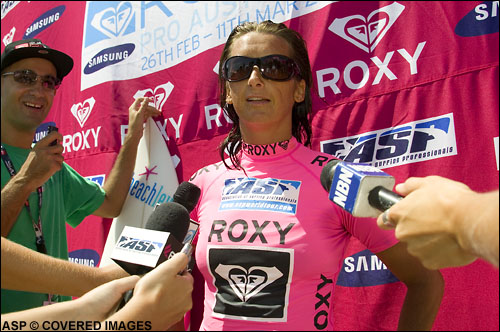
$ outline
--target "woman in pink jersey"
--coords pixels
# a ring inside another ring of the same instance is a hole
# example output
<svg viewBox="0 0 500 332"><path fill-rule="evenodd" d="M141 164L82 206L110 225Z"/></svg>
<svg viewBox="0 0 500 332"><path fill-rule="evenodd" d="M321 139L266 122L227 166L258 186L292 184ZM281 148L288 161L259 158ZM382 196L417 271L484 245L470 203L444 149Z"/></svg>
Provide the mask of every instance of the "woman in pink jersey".
<svg viewBox="0 0 500 332"><path fill-rule="evenodd" d="M398 329L417 330L430 330L440 305L444 284L440 272L426 270L395 238L393 232L379 229L375 220L361 220L352 216L330 201L320 182L320 174L323 167L332 156L309 149L312 134L310 125L312 74L306 46L301 36L284 25L267 21L259 24L248 22L238 26L231 32L220 58L219 79L221 91L220 102L234 126L221 146L220 153L223 161L206 167L190 179L201 188L201 197L191 217L200 222L196 251L197 265L205 280L204 309L200 330L333 330L333 293L349 239L354 236L381 259L398 279L407 285L408 290L400 316ZM225 160L224 152L231 157Z"/></svg>

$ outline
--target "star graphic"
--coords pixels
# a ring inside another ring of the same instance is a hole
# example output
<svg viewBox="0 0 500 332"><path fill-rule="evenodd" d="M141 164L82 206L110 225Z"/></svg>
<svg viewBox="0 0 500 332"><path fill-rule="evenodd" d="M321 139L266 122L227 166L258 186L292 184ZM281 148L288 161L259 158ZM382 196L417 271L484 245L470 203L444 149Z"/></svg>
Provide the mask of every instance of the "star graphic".
<svg viewBox="0 0 500 332"><path fill-rule="evenodd" d="M157 166L154 166L154 167L150 169L149 170L147 166L145 166L146 170L147 171L138 175L140 176L146 174L146 182L148 179L150 174L159 174L155 172L153 172L154 170Z"/></svg>

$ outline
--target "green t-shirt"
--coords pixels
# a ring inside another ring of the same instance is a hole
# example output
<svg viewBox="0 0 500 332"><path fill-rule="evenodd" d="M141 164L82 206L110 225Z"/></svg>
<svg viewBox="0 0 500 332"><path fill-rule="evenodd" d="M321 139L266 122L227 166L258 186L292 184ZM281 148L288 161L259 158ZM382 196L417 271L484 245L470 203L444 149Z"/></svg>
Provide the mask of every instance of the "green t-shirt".
<svg viewBox="0 0 500 332"><path fill-rule="evenodd" d="M68 249L65 222L75 228L87 216L91 214L103 203L105 194L99 185L84 178L64 162L62 168L51 177L43 186L41 217L43 234L48 255L67 260L68 256ZM41 306L47 299L47 294L6 290L1 289L1 312L5 313L23 310ZM23 207L7 238L26 247L36 251L35 234L32 221L25 207ZM3 144L16 171L19 171L31 150L13 147ZM29 195L29 204L32 216L37 223L39 214L38 194L36 190ZM4 163L0 161L1 167L1 186L4 187L11 177ZM67 296L54 296L53 300L58 302L71 299Z"/></svg>

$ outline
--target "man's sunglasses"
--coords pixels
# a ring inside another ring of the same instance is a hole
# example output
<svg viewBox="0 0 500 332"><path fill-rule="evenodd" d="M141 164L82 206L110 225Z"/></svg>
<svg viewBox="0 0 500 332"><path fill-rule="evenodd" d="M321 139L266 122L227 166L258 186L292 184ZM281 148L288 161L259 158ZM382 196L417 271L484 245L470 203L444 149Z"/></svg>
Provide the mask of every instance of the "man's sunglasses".
<svg viewBox="0 0 500 332"><path fill-rule="evenodd" d="M223 63L222 74L224 79L230 82L237 82L249 78L253 70L254 66L258 67L261 74L264 78L276 81L286 81L290 79L294 76L300 76L300 71L298 66L294 60L284 55L269 55L259 58L251 58L243 56L235 56L228 59Z"/></svg>
<svg viewBox="0 0 500 332"><path fill-rule="evenodd" d="M35 84L38 79L40 79L43 87L52 90L57 90L61 84L61 80L59 78L49 75L41 76L31 70L27 69L25 70L20 70L12 72L3 73L2 76L13 75L14 80L19 83L29 86Z"/></svg>

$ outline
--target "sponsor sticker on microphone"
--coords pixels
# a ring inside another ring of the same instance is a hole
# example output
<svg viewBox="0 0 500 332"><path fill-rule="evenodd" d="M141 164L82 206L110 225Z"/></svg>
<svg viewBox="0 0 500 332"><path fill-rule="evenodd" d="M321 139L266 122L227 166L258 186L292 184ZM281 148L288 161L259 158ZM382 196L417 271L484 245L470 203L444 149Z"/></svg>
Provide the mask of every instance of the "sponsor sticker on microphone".
<svg viewBox="0 0 500 332"><path fill-rule="evenodd" d="M159 256L161 256L164 248L163 248L171 233L128 226L125 226L113 251L111 258L113 259L146 266L155 267L158 261Z"/></svg>

